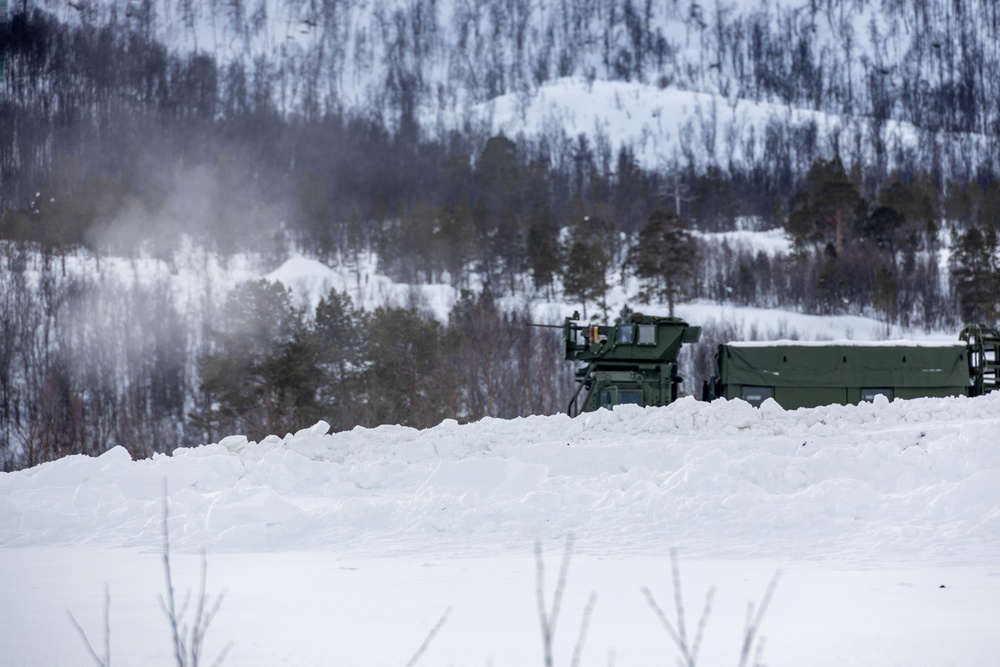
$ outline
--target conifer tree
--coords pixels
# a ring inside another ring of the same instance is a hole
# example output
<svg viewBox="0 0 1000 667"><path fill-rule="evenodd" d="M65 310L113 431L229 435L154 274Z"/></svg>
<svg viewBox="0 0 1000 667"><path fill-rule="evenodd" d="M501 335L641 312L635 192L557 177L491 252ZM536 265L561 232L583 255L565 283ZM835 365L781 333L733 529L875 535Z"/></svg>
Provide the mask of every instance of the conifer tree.
<svg viewBox="0 0 1000 667"><path fill-rule="evenodd" d="M475 249L475 230L467 201L457 206L446 206L440 212L435 235L443 254L443 265L448 273L451 285L456 288L466 285L468 281L468 266L474 257Z"/></svg>
<svg viewBox="0 0 1000 667"><path fill-rule="evenodd" d="M829 247L835 257L842 255L846 244L850 241L852 231L863 210L864 202L855 185L847 175L839 156L827 161L819 159L814 162L806 176L804 187L798 198L789 217L786 227L800 249L816 246L820 248Z"/></svg>
<svg viewBox="0 0 1000 667"><path fill-rule="evenodd" d="M359 423L370 426L382 424L399 424L421 428L432 426L454 413L452 397L457 383L451 365L447 360L448 345L444 329L437 321L424 319L414 310L380 307L369 318L364 329L365 365L361 378L363 389L363 400L359 407Z"/></svg>
<svg viewBox="0 0 1000 667"><path fill-rule="evenodd" d="M582 304L586 318L586 303L602 299L607 291L607 273L611 259L606 240L600 228L593 224L588 216L574 224L563 271L563 287L566 295L578 299Z"/></svg>
<svg viewBox="0 0 1000 667"><path fill-rule="evenodd" d="M877 249L892 256L897 247L897 236L899 229L903 226L905 218L898 210L886 205L880 205L866 218L862 226L862 232L865 238L871 241Z"/></svg>
<svg viewBox="0 0 1000 667"><path fill-rule="evenodd" d="M673 316L675 303L691 292L695 278L697 255L694 241L684 222L676 213L661 209L653 212L639 234L637 243L630 249L628 261L632 271L643 283L638 297L644 304L653 300L664 300L668 303L669 315Z"/></svg>
<svg viewBox="0 0 1000 667"><path fill-rule="evenodd" d="M319 375L317 403L321 412L317 417L327 420L335 430L347 429L356 425L357 396L363 357L364 315L356 309L347 293L331 290L317 305L314 325L311 332L311 342L315 349L316 371Z"/></svg>
<svg viewBox="0 0 1000 667"><path fill-rule="evenodd" d="M698 181L694 189L692 207L692 214L699 229L703 231L720 231L731 229L736 209L731 188L729 182L718 167L710 166Z"/></svg>
<svg viewBox="0 0 1000 667"><path fill-rule="evenodd" d="M972 227L967 231L960 235L954 248L951 260L951 273L959 300L960 315L965 323L979 323L992 326L996 324L998 317L997 295L1000 290L1000 268L997 256L998 245L996 231L992 229L982 231L976 227Z"/></svg>
<svg viewBox="0 0 1000 667"><path fill-rule="evenodd" d="M545 289L551 298L554 279L559 270L560 257L559 236L559 228L549 208L545 207L535 211L532 215L528 231L528 253L533 282L536 289Z"/></svg>
<svg viewBox="0 0 1000 667"><path fill-rule="evenodd" d="M301 313L293 307L290 292L279 283L257 280L238 285L227 298L218 329L210 332L214 350L199 360L202 391L209 396L211 408L195 416L201 425L244 434L256 438L297 429L296 413L313 406L315 398L315 358L306 339Z"/></svg>
<svg viewBox="0 0 1000 667"><path fill-rule="evenodd" d="M925 174L919 176L912 184L907 184L895 179L881 188L878 198L879 205L894 210L900 214L899 227L899 241L907 250L916 250L922 248L930 249L936 246L939 227L939 216L937 204L938 193Z"/></svg>
<svg viewBox="0 0 1000 667"><path fill-rule="evenodd" d="M899 296L899 285L896 279L891 265L883 263L879 267L876 276L875 306L885 319L887 337L891 332L891 325L897 316L897 303Z"/></svg>

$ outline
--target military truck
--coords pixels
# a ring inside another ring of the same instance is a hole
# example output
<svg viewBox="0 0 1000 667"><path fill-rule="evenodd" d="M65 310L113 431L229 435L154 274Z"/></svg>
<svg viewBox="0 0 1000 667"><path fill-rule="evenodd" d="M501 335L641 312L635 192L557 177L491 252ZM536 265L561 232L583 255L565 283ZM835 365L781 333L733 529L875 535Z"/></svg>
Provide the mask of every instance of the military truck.
<svg viewBox="0 0 1000 667"><path fill-rule="evenodd" d="M949 396L977 396L1000 388L1000 331L980 325L970 325L952 342L885 341L881 342L812 342L790 341L760 342L731 342L719 346L715 356L715 374L703 383L702 400L740 398L757 407L770 398L786 409L833 404L856 404L883 395L889 400ZM575 370L577 388L566 411L571 415L626 404L661 407L676 400L683 380L678 371L677 358L683 344L698 343L702 329L677 318L636 314L615 325L579 324L578 312L563 322L565 359L584 364Z"/></svg>
<svg viewBox="0 0 1000 667"><path fill-rule="evenodd" d="M616 325L578 324L579 314L575 313L563 323L565 360L585 363L574 372L578 385L567 410L569 415L625 404L648 406L662 406L676 400L682 378L677 371L677 357L683 343L695 343L700 339L701 327L691 326L680 318L647 316L637 313ZM580 405L581 392L584 396Z"/></svg>

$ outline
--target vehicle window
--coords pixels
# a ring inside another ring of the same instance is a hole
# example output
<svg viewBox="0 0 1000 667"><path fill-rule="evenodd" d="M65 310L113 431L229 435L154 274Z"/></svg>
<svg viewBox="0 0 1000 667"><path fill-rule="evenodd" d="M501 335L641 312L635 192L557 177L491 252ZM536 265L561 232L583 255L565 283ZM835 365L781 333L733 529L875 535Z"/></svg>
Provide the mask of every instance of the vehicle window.
<svg viewBox="0 0 1000 667"><path fill-rule="evenodd" d="M893 390L890 388L861 388L861 400L864 402L873 402L876 395L884 395L889 401L893 401Z"/></svg>
<svg viewBox="0 0 1000 667"><path fill-rule="evenodd" d="M652 324L643 324L638 326L638 343L642 345L656 345L656 325Z"/></svg>
<svg viewBox="0 0 1000 667"><path fill-rule="evenodd" d="M601 393L601 408L611 409L615 403L614 402L614 395L613 388L604 388Z"/></svg>
<svg viewBox="0 0 1000 667"><path fill-rule="evenodd" d="M755 407L759 407L767 398L773 398L773 387L759 386L743 386L741 389L741 398Z"/></svg>
<svg viewBox="0 0 1000 667"><path fill-rule="evenodd" d="M634 325L630 324L620 324L618 328L616 339L616 343L632 343L634 330Z"/></svg>
<svg viewBox="0 0 1000 667"><path fill-rule="evenodd" d="M619 390L619 404L632 404L641 405L643 404L642 397L642 391L637 389L630 389L628 390Z"/></svg>

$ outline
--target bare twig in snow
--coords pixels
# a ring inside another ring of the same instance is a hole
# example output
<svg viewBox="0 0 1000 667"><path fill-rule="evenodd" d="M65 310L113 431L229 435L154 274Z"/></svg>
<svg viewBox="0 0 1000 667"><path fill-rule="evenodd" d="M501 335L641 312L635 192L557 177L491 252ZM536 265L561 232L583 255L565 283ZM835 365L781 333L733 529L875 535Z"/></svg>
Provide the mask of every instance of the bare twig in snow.
<svg viewBox="0 0 1000 667"><path fill-rule="evenodd" d="M109 588L105 585L104 627L105 634L104 653L103 657L99 656L87 637L86 633L82 627L77 621L71 612L67 611L70 621L82 639L91 657L99 667L110 667L110 597Z"/></svg>
<svg viewBox="0 0 1000 667"><path fill-rule="evenodd" d="M568 575L569 564L571 559L573 539L572 535L568 535L550 611L546 608L544 578L544 563L541 542L537 541L535 545L536 567L536 591L538 611L543 643L544 667L554 667L553 644L557 622ZM581 657L593 608L596 603L596 593L592 592L585 608L577 641L573 653L571 665L576 667Z"/></svg>
<svg viewBox="0 0 1000 667"><path fill-rule="evenodd" d="M189 629L185 620L190 600L190 594L185 595L184 601L177 607L170 560L169 530L168 526L169 512L166 482L164 482L163 519L163 560L166 584L166 598L159 596L160 605L167 617L171 628L175 661L178 667L199 667L205 634L222 604L224 593L217 596L210 604L206 589L207 575L207 560L203 551L199 591L193 624ZM216 660L212 663L213 667L221 664L232 645L231 642L225 646Z"/></svg>
<svg viewBox="0 0 1000 667"><path fill-rule="evenodd" d="M710 587L706 595L705 602L693 641L689 644L686 633L685 614L681 589L681 580L676 550L671 550L672 572L675 605L677 616L677 628L671 623L648 587L641 587L649 605L681 653L681 657L677 662L683 667L696 667L698 655L711 609L715 588ZM752 602L748 604L746 620L738 667L746 667L749 656L753 653L752 667L760 667L765 643L763 638L758 638L760 627L780 577L780 571L776 571L769 583L759 608L755 609Z"/></svg>
<svg viewBox="0 0 1000 667"><path fill-rule="evenodd" d="M406 667L414 667L420 658L427 649L437 633L444 625L452 609L449 606L428 633L423 642L416 652L406 665Z"/></svg>
<svg viewBox="0 0 1000 667"><path fill-rule="evenodd" d="M578 667L582 654L584 644L589 627L589 624L593 609L596 604L597 598L596 592L591 592L584 610L580 629L571 660L571 667Z"/></svg>
<svg viewBox="0 0 1000 667"><path fill-rule="evenodd" d="M679 561L676 550L671 549L672 575L677 623L676 629L656 601L649 587L643 587L642 590L651 608L681 653L680 663L685 667L696 667L698 655L711 609L715 588L711 587L707 590L703 609L697 627L693 642L689 644L686 631L685 613L681 588L681 580L679 566Z"/></svg>
<svg viewBox="0 0 1000 667"><path fill-rule="evenodd" d="M762 621L769 605L781 574L780 570L775 572L769 583L759 608L755 612L753 602L748 603L747 615L742 647L738 667L745 667L750 654L754 647L754 642L759 632ZM763 652L764 640L760 638L752 665L760 665Z"/></svg>

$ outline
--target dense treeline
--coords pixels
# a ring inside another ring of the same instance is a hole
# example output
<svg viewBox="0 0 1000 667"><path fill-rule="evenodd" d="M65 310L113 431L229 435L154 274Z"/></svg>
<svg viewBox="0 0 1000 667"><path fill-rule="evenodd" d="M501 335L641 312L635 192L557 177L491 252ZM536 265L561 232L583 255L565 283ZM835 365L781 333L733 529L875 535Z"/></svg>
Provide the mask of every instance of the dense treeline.
<svg viewBox="0 0 1000 667"><path fill-rule="evenodd" d="M336 430L390 423L426 428L448 418L471 420L485 416L508 417L564 411L570 395L556 332L527 326L531 318L522 310L504 312L487 291L477 295L464 291L445 326L412 307L384 306L367 312L354 306L347 294L330 291L314 309L297 305L286 287L262 280L243 282L228 294L219 310L202 295L189 312L181 313L167 279L129 280L108 272L62 278L57 271L39 271L28 258L24 270L10 270L12 246L7 244L0 279L0 460L5 471L76 453L96 455L118 444L139 457L240 432L258 440L270 434L286 434L324 418Z"/></svg>
<svg viewBox="0 0 1000 667"><path fill-rule="evenodd" d="M293 307L290 293L278 283L245 282L228 295L218 330L213 330L207 351L199 360L202 392L207 400L204 409L191 415L193 426L205 430L210 438L236 432L257 437L292 430L295 426L325 418L336 430L396 423L420 427L432 426L447 418L477 419L484 416L511 417L565 410L568 396L563 365L553 333L531 327L527 312L500 312L488 290L477 296L465 291L454 307L446 327L410 308L380 306L370 313L356 308L344 293L330 292L310 315Z"/></svg>
<svg viewBox="0 0 1000 667"><path fill-rule="evenodd" d="M704 14L696 3L639 4L630 0L564 3L547 15L538 3L458 3L448 23L435 3L416 0L358 23L352 3L313 3L318 12L274 58L252 46L268 35L237 2L218 32L246 49L167 48L153 1L119 15L97 3L82 5L80 21L24 1L11 11L0 103L0 281L0 454L5 468L121 444L140 455L240 431L255 437L292 431L320 417L339 428L393 422L422 426L442 420L545 413L565 409L570 369L560 368L558 339L525 325L529 311L497 304L560 297L581 303L586 317L610 315L609 288L624 279L637 303L674 304L694 298L828 314L875 314L888 325L950 329L963 320L995 323L998 317L1000 200L1000 33L996 5L989 2L882 2L867 39L887 46L881 60L854 62L850 46L860 37L846 10L872 11L870 0L823 0L795 13L763 3L757 12ZM641 165L633 145L614 146L602 134L570 136L558 126L529 137L494 135L478 115L459 125L442 120L502 93L529 95L547 80L572 74L715 92L720 98L764 100L840 114L857 132L824 136L815 124L771 120L762 136L730 138L751 150L725 160L712 147L705 118L656 169ZM172 265L186 237L227 256L250 251L271 269L294 251L339 264L375 254L382 272L406 284L446 282L464 294L445 323L394 303L365 311L337 292L308 309L274 284L247 283L225 298L206 285L195 303L181 304L166 282L119 284L103 263L145 252ZM711 232L784 227L795 242L793 252L775 255L716 240ZM891 140L890 125L911 122L912 143ZM183 18L180 31L192 38L199 16ZM698 357L686 375L701 379L707 360ZM68 270L67 259L93 268ZM904 55L889 61L889 44Z"/></svg>
<svg viewBox="0 0 1000 667"><path fill-rule="evenodd" d="M992 0L806 0L778 4L769 0L719 1L709 6L696 0L587 0L579 2L535 3L524 0L475 0L447 3L436 0L388 0L371 4L340 0L204 3L158 0L130 3L108 0L69 5L58 0L23 0L14 11L44 8L66 24L109 28L115 33L165 41L183 51L209 54L225 70L237 62L246 86L273 99L282 112L310 117L353 105L380 114L397 129L506 94L529 94L551 79L571 76L605 80L623 80L714 93L722 97L769 101L841 115L904 121L927 131L995 133L999 116L996 71L1000 57L1000 10ZM241 85L228 71L221 78L229 88ZM954 150L943 141L937 150Z"/></svg>
<svg viewBox="0 0 1000 667"><path fill-rule="evenodd" d="M475 159L489 138L488 117L471 106L502 94L530 95L558 76L627 80L715 94L722 107L745 99L834 114L843 122L823 129L815 121L776 116L764 127L717 127L711 109L695 116L664 163L690 191L711 166L719 168L730 185L739 213L775 222L775 201L788 203L812 162L839 154L849 168L859 167L864 193L870 196L895 174L908 181L925 171L937 187L994 179L1000 168L1000 10L989 0L929 0L919 3L829 0L781 9L766 0L705 10L696 2L638 3L631 0L598 0L580 3L473 2L443 8L429 0L381 4L374 8L341 0L278 4L295 33L276 35L271 18L234 1L226 12L214 4L147 1L139 7L94 1L76 9L41 0L12 8L0 132L0 211L27 207L43 185L63 182L63 189L123 184L130 194L150 198L177 164L225 161L236 179L245 186L250 211L295 191L310 194L310 176L334 191L312 208L334 205L337 220L391 216L424 201L450 205L469 179L444 184L448 167ZM552 126L540 135L518 140L523 162L549 166L556 215L567 210L568 201L600 199L635 147L612 146L602 135L572 136ZM188 36L189 48L167 48L159 35L182 36ZM136 183L143 161L154 161L145 169L153 183ZM213 35L213 45L197 44L198 29ZM653 191L663 195L668 188L653 177Z"/></svg>

